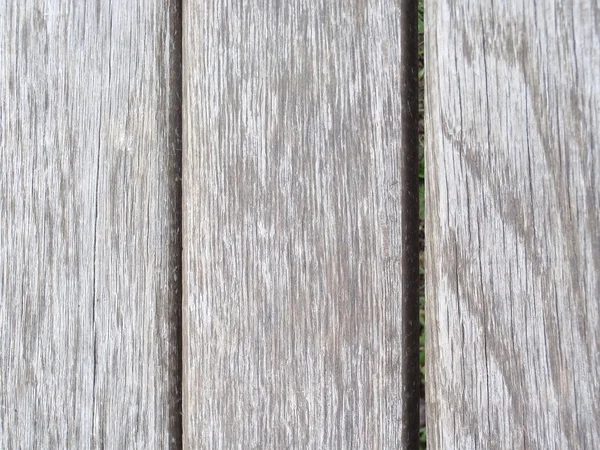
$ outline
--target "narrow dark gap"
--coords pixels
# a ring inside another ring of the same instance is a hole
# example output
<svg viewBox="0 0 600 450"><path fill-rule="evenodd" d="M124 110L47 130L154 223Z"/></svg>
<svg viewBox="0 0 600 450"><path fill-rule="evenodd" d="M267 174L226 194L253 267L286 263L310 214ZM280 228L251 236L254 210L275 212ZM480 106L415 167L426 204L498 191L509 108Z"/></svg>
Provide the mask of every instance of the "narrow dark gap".
<svg viewBox="0 0 600 450"><path fill-rule="evenodd" d="M183 449L183 420L182 409L183 399L182 395L183 387L182 305L183 301L182 268L183 247L182 224L182 129L183 122L182 111L182 37L183 33L182 24L182 0L171 0L169 11L169 21L170 27L168 31L171 44L169 50L170 70L169 127L171 135L169 140L173 145L175 155L172 159L170 197L173 202L173 212L174 216L173 225L172 251L173 257L172 265L174 272L171 279L173 284L173 304L171 310L173 336L171 341L175 344L171 361L175 365L174 372L173 401L170 408L169 431L171 437L170 448L175 449Z"/></svg>
<svg viewBox="0 0 600 450"><path fill-rule="evenodd" d="M419 136L418 132L419 118L419 77L418 0L406 0L402 9L401 28L404 57L402 62L403 82L400 94L406 105L402 110L403 138L402 147L403 151L402 178L404 185L402 191L402 202L404 222L402 273L402 284L404 291L402 307L403 365L404 408L403 413L404 425L404 448L416 449L419 445L419 408L421 384L419 350L420 323L419 318Z"/></svg>
<svg viewBox="0 0 600 450"><path fill-rule="evenodd" d="M419 278L419 321L420 327L419 342L420 390L419 413L419 450L426 450L427 443L426 426L425 361L425 260L425 164L425 139L424 116L425 109L424 92L424 77L425 71L424 62L424 0L418 0L418 49L419 111L418 129L419 149Z"/></svg>

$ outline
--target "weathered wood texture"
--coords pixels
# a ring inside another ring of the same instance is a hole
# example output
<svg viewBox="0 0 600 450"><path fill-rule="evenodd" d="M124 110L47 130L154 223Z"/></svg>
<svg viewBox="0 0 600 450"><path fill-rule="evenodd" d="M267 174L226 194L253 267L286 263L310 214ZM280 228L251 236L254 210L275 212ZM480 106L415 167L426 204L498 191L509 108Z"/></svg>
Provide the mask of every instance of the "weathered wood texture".
<svg viewBox="0 0 600 450"><path fill-rule="evenodd" d="M91 4L56 0L47 2L9 1L0 4L0 448L167 448L177 442L180 426L178 396L179 383L177 276L180 244L177 237L177 169L179 157L176 132L176 88L170 86L171 71L178 66L173 38L176 14L167 8L169 2L157 0L148 2L122 1Z"/></svg>
<svg viewBox="0 0 600 450"><path fill-rule="evenodd" d="M509 0L493 2L433 0L426 2L427 220L427 327L428 445L434 449L466 449L481 448L594 449L600 441L600 112L600 12L597 2L578 0L539 3Z"/></svg>
<svg viewBox="0 0 600 450"><path fill-rule="evenodd" d="M414 114L416 79L403 65L411 63L410 41L401 39L412 2L377 1L352 3L341 1L238 2L223 0L190 0L184 7L184 133L183 167L184 293L184 444L196 448L306 448L402 448L415 439L418 428L417 398L418 374L408 385L406 359L412 358L417 369L417 333L405 335L407 329L419 330L417 309L408 307L412 323L403 321L403 305L412 287L406 280L417 280L416 239L408 235L417 229L416 164Z"/></svg>

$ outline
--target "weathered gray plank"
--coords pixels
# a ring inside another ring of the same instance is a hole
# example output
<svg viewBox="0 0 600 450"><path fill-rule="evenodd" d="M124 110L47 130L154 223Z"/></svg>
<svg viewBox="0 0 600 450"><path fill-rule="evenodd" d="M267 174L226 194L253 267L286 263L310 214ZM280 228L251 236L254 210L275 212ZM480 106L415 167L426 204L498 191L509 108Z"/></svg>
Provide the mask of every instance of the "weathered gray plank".
<svg viewBox="0 0 600 450"><path fill-rule="evenodd" d="M415 118L416 70L403 70L402 62L416 67L416 29L409 32L404 21L416 24L416 3L381 0L369 2L313 1L266 2L262 1L193 0L184 7L184 149L183 153L184 307L184 444L194 448L303 448L404 448L415 444L418 431L417 315L417 240L409 237L417 231L416 134Z"/></svg>
<svg viewBox="0 0 600 450"><path fill-rule="evenodd" d="M178 65L173 37L176 13L168 10L168 2L159 0L147 2L124 1L93 4L55 0L47 2L23 1L0 4L0 323L0 448L167 448L177 442L180 424L178 398L179 375L177 274L180 244L177 235L177 187L176 84L170 84L171 73Z"/></svg>
<svg viewBox="0 0 600 450"><path fill-rule="evenodd" d="M492 2L435 0L426 2L427 91L426 100L427 165L427 308L428 444L432 449L513 448L562 449L596 449L600 440L600 181L600 12L597 2L574 0L541 3L509 0Z"/></svg>

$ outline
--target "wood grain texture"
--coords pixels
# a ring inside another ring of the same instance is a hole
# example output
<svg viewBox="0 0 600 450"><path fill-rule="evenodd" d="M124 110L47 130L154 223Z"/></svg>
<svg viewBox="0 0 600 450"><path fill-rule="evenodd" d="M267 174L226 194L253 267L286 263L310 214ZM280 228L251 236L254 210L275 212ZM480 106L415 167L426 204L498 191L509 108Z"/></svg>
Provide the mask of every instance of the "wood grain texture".
<svg viewBox="0 0 600 450"><path fill-rule="evenodd" d="M600 12L597 2L574 0L541 3L509 0L498 2L431 0L426 2L427 220L427 380L428 446L433 449L518 448L555 449L594 449L600 441L600 147Z"/></svg>
<svg viewBox="0 0 600 450"><path fill-rule="evenodd" d="M166 1L89 3L53 0L47 2L25 1L0 3L0 448L174 448L180 433L178 322L180 304L177 296L179 248L177 229L177 175L179 155L175 124L177 98L169 80L176 65L173 36L176 12L168 10Z"/></svg>
<svg viewBox="0 0 600 450"><path fill-rule="evenodd" d="M418 430L418 374L410 386L405 381L406 372L417 369L417 340L418 320L418 311L410 306L411 324L402 319L404 305L409 297L418 298L406 279L417 280L416 240L417 188L415 102L405 95L416 90L416 74L403 68L403 62L411 62L403 36L407 14L396 1L267 1L189 0L183 10L184 110L183 177L184 401L184 448L302 449L403 448L414 445ZM405 364L412 357L414 368Z"/></svg>

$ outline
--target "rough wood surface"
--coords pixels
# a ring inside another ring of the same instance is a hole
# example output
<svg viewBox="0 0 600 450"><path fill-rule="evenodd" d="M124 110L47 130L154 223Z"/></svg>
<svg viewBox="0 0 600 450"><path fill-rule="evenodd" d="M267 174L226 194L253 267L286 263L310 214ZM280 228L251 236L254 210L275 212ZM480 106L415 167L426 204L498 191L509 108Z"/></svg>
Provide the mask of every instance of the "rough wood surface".
<svg viewBox="0 0 600 450"><path fill-rule="evenodd" d="M23 1L0 4L0 448L141 448L166 448L177 445L179 431L179 377L177 275L180 244L177 237L177 163L176 90L171 87L171 71L177 63L173 49L174 12L167 9L167 1L86 3L54 0L47 2Z"/></svg>
<svg viewBox="0 0 600 450"><path fill-rule="evenodd" d="M557 449L594 449L600 440L600 12L597 2L574 0L541 3L510 0L490 2L431 0L426 2L427 220L427 326L428 446L433 449L516 448Z"/></svg>
<svg viewBox="0 0 600 450"><path fill-rule="evenodd" d="M191 448L306 449L374 449L414 447L418 429L418 374L410 386L404 377L417 368L418 311L412 306L403 312L407 297L417 297L408 280L417 280L416 240L417 198L414 110L415 75L401 66L416 62L406 49L414 43L402 39L411 4L384 0L368 2L316 1L267 2L263 1L191 0L184 6L184 154L183 158L184 302L184 444ZM412 322L403 321L403 313L409 314ZM409 369L405 360L415 361Z"/></svg>

